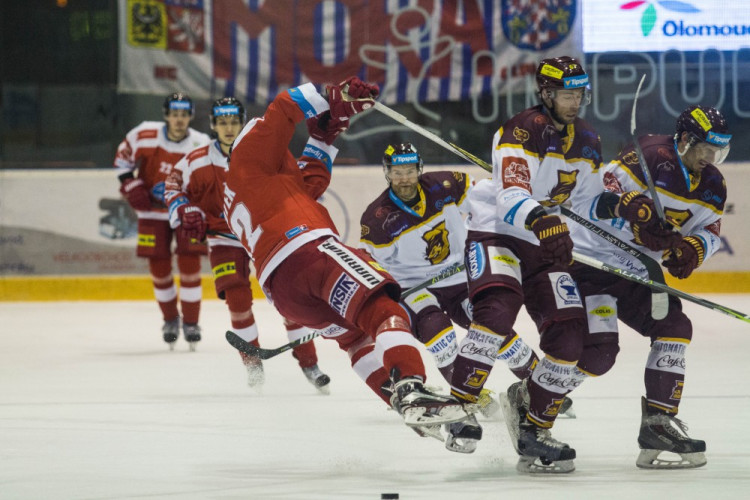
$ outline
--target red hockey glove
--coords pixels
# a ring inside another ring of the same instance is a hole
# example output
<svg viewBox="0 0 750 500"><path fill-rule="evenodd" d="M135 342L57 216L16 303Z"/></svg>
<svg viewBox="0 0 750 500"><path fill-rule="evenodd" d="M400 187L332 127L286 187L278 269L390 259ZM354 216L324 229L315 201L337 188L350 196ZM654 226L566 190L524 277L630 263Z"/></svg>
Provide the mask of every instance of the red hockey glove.
<svg viewBox="0 0 750 500"><path fill-rule="evenodd" d="M331 85L326 87L331 115L334 119L345 121L355 114L368 109L374 105L374 100L379 94L379 88L377 84L372 84L362 81L356 77L351 77L337 85Z"/></svg>
<svg viewBox="0 0 750 500"><path fill-rule="evenodd" d="M616 208L617 215L631 223L645 223L650 221L655 213L655 206L652 199L637 191L630 191L622 195Z"/></svg>
<svg viewBox="0 0 750 500"><path fill-rule="evenodd" d="M541 253L542 259L563 265L570 265L573 260L572 254L573 244L567 225L557 216L553 215L540 216L532 222L530 227L540 242Z"/></svg>
<svg viewBox="0 0 750 500"><path fill-rule="evenodd" d="M184 204L177 208L177 212L180 223L178 230L183 232L184 235L192 240L201 241L205 238L207 228L207 224L205 220L204 212L197 206L189 204Z"/></svg>
<svg viewBox="0 0 750 500"><path fill-rule="evenodd" d="M665 252L665 259L663 263L668 270L670 274L679 279L684 279L691 275L694 270L702 264L705 254L705 249L702 242L699 238L689 236L683 238L675 247Z"/></svg>
<svg viewBox="0 0 750 500"><path fill-rule="evenodd" d="M679 243L682 239L681 235L670 228L665 227L659 220L654 218L648 223L643 224L639 223L631 223L631 230L634 236L635 243L654 251L658 251L670 249Z"/></svg>
<svg viewBox="0 0 750 500"><path fill-rule="evenodd" d="M149 193L141 179L130 178L123 181L120 188L120 192L126 199L133 209L139 211L149 211L152 207L151 201Z"/></svg>
<svg viewBox="0 0 750 500"><path fill-rule="evenodd" d="M349 121L344 121L332 118L330 112L327 111L323 113L307 120L307 126L310 137L325 143L331 145L339 134L345 131L348 127Z"/></svg>

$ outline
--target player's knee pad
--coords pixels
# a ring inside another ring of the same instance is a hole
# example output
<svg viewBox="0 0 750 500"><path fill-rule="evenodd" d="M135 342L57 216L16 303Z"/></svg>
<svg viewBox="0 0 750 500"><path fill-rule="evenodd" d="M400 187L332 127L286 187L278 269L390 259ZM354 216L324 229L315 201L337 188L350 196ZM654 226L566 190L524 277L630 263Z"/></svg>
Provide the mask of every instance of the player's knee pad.
<svg viewBox="0 0 750 500"><path fill-rule="evenodd" d="M543 352L550 356L563 361L574 362L580 359L583 349L584 336L587 331L584 318L576 318L551 322L544 332L541 333L540 347Z"/></svg>
<svg viewBox="0 0 750 500"><path fill-rule="evenodd" d="M577 366L586 374L594 376L599 376L603 375L613 367L620 349L616 342L609 342L598 344L588 345L584 347Z"/></svg>
<svg viewBox="0 0 750 500"><path fill-rule="evenodd" d="M516 320L517 315L523 304L523 297L515 291L509 288L503 287L493 287L484 290L476 294L472 299L472 318L473 323L479 324L500 335L505 336L512 333L512 327Z"/></svg>

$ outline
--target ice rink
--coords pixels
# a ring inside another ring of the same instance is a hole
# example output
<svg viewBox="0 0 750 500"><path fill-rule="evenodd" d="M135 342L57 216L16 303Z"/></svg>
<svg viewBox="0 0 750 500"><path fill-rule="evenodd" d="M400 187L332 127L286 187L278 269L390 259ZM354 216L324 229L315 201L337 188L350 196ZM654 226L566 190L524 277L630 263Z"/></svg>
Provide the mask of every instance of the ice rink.
<svg viewBox="0 0 750 500"><path fill-rule="evenodd" d="M629 330L621 331L622 350L615 368L603 378L588 381L572 395L578 419L559 420L553 434L577 448L576 472L561 476L521 476L515 470L516 458L502 420L483 420L485 436L474 455L449 453L438 441L417 436L368 391L350 369L347 356L331 341L316 340L321 368L332 377L330 397L317 394L288 353L265 362L266 382L261 395L248 388L239 355L223 338L230 321L223 302L205 301L201 320L205 338L193 353L182 338L171 353L161 339L161 320L155 302L0 303L0 498L7 499L380 499L382 493L400 493L400 500L479 499L742 499L750 492L750 324L689 303L685 307L694 323L695 335L688 352L688 372L680 417L689 424L691 437L707 440L707 467L684 471L649 471L635 468L643 371L649 343ZM269 304L261 300L254 307L263 345L271 348L286 342L280 318ZM750 297L743 295L705 295L709 299L745 312L750 311ZM507 369L498 363L486 386L498 392L514 381ZM524 312L516 328L534 347L539 337ZM446 387L430 360L425 357L431 384Z"/></svg>

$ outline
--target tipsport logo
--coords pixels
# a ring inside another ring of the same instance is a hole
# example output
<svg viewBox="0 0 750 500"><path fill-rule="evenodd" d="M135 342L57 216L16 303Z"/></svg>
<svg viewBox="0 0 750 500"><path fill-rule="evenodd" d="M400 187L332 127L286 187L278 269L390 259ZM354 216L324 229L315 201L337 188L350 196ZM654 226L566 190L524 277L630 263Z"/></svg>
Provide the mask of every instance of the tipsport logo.
<svg viewBox="0 0 750 500"><path fill-rule="evenodd" d="M659 0L653 1L641 0L637 0L620 5L620 10L628 10L637 9L645 5L647 5L643 12L640 20L642 33L644 37L649 36L657 22L657 9L654 4L668 11L680 13L697 13L702 11L690 3L673 0ZM673 31L672 36L676 34L685 27L680 22L679 26L675 21L671 21L665 25L665 35L669 35L668 30Z"/></svg>

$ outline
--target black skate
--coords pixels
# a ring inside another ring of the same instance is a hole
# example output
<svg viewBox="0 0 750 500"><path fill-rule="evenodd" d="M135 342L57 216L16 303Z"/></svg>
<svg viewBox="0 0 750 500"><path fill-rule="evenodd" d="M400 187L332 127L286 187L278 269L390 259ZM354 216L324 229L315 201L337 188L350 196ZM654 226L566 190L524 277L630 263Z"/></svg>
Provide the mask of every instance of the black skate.
<svg viewBox="0 0 750 500"><path fill-rule="evenodd" d="M180 321L179 317L172 320L166 321L165 322L162 328L164 341L168 343L170 350L174 350L174 346L179 336Z"/></svg>
<svg viewBox="0 0 750 500"><path fill-rule="evenodd" d="M310 367L302 368L302 370L309 382L321 393L326 395L330 394L330 390L329 385L330 381L330 377L322 372L317 364Z"/></svg>
<svg viewBox="0 0 750 500"><path fill-rule="evenodd" d="M247 381L249 386L260 392L265 380L264 371L261 359L257 356L247 354L240 351L240 355L247 370L248 376Z"/></svg>
<svg viewBox="0 0 750 500"><path fill-rule="evenodd" d="M675 417L664 413L648 414L646 398L642 398L642 418L638 442L641 449L636 464L639 468L658 469L675 469L700 467L707 463L705 456L706 445L704 441L691 439L687 434L687 426L680 420ZM658 457L666 451L667 457Z"/></svg>
<svg viewBox="0 0 750 500"><path fill-rule="evenodd" d="M195 351L197 343L201 340L201 327L197 324L183 323L183 332L185 339L188 343L191 351Z"/></svg>
<svg viewBox="0 0 750 500"><path fill-rule="evenodd" d="M457 422L469 418L461 403L452 397L433 393L427 390L420 379L413 377L408 377L397 381L394 385L397 402L393 405L403 417L405 424L411 427L418 426L431 426Z"/></svg>
<svg viewBox="0 0 750 500"><path fill-rule="evenodd" d="M552 438L550 430L540 427L526 419L520 423L520 433L518 441L518 449L521 456L516 467L517 471L528 473L565 473L572 472L575 468L573 461L576 457L576 452L567 444Z"/></svg>
<svg viewBox="0 0 750 500"><path fill-rule="evenodd" d="M431 437L443 443L445 439L441 431L441 425L422 425L420 426L414 426L408 427L411 429L421 437ZM381 392L390 399L391 408L400 414L401 414L400 406L398 396L394 391L392 382L389 381L381 387Z"/></svg>
<svg viewBox="0 0 750 500"><path fill-rule="evenodd" d="M461 453L473 453L476 449L478 441L482 439L482 428L473 414L467 420L444 425L447 432L447 437L445 443L446 448L450 451Z"/></svg>

